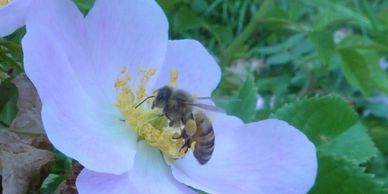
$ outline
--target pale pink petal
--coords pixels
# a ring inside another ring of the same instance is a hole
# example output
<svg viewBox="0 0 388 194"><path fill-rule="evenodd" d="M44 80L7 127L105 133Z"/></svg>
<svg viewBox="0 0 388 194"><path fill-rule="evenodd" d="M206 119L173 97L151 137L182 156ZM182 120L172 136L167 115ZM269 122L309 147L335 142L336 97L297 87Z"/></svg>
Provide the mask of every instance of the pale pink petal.
<svg viewBox="0 0 388 194"><path fill-rule="evenodd" d="M19 28L25 25L25 17L28 11L28 8L30 4L31 0L14 0L2 7L0 5L0 37L3 37L8 35L12 33Z"/></svg>
<svg viewBox="0 0 388 194"><path fill-rule="evenodd" d="M221 78L221 71L219 66L215 60L201 44L198 41L186 39L188 40L179 40L169 41L166 58L165 59L164 64L161 70L162 71L157 81L155 88L159 88L169 84L171 70L175 69L178 70L178 74L177 89L183 89L199 96L209 97L214 89L216 88Z"/></svg>
<svg viewBox="0 0 388 194"><path fill-rule="evenodd" d="M314 145L307 139L305 135L293 127L282 121L272 119L248 124L235 128L230 124L231 120L229 118L221 119L217 118L214 124L216 137L215 150L211 159L208 163L202 166L191 156L178 161L171 166L175 178L183 183L204 191L211 193L252 193L275 194L281 193L294 194L307 193L314 183L317 169L317 164L316 153Z"/></svg>
<svg viewBox="0 0 388 194"><path fill-rule="evenodd" d="M77 190L79 194L127 194L134 193L132 186L129 182L130 182L129 177L127 172L121 175L108 174L104 173L100 173L89 170L85 168L78 176L76 182Z"/></svg>
<svg viewBox="0 0 388 194"><path fill-rule="evenodd" d="M159 69L163 62L167 48L168 34L168 22L162 10L157 4L155 0L97 0L93 8L86 18L88 39L92 53L92 58L96 65L96 71L100 78L99 85L104 93L114 94L114 88L112 87L116 78L122 67L127 66L133 78L140 77L140 67Z"/></svg>
<svg viewBox="0 0 388 194"><path fill-rule="evenodd" d="M73 65L89 65L81 63L83 55L73 54L71 50L82 51L81 46L76 44L67 35L55 33L68 27L76 28L80 26L81 15L71 1L36 0L30 10L37 12L28 16L27 23L27 33L22 41L23 46L25 71L36 87L42 101L42 119L47 135L55 147L67 155L79 161L88 168L96 171L114 173L122 173L131 169L136 150L136 136L120 119L120 115L113 104L109 104L96 97L86 89L89 84L84 84L75 70ZM81 32L74 29L68 29L68 34L75 34ZM51 24L51 22L62 22L62 26L58 24ZM53 20L48 19L44 19L45 15ZM81 38L78 43L83 43Z"/></svg>
<svg viewBox="0 0 388 194"><path fill-rule="evenodd" d="M52 80L57 80L61 79L63 84L67 84L70 88L75 81L84 91L104 105L111 105L112 102L107 101L105 95L101 90L101 86L99 86L97 81L103 79L96 75L93 62L90 58L90 50L87 42L85 24L83 16L74 4L70 1L35 0L30 9L34 14L29 14L26 21L27 27L27 36L31 38L33 33L42 38L46 46L46 50L34 52L41 52L49 57L53 51L48 49L52 46L61 53L61 56L66 63L66 67L57 67L60 64L50 63L42 63L37 66L30 67L29 64L26 64L26 71L32 69L40 72L36 77L42 82L50 82L57 87L63 87L47 78L55 78ZM74 82L66 80L66 77L62 77L61 73L74 75ZM49 42L43 38L51 38ZM61 71L68 71L66 72L57 72L61 68ZM47 71L51 69L57 69L54 71Z"/></svg>
<svg viewBox="0 0 388 194"><path fill-rule="evenodd" d="M42 28L55 35L55 38L69 62L70 67L74 73L86 92L102 103L109 105L113 104L116 99L114 88L114 83L123 67L127 66L130 73L135 77L139 78L140 67L150 68L153 67L158 69L162 65L167 47L167 42L168 24L164 14L155 1L151 0L135 0L131 1L123 0L97 0L94 6L85 20L83 16L75 6L74 4L68 1L64 2L56 2L48 0L35 0L33 14L28 19L28 30L38 25Z"/></svg>
<svg viewBox="0 0 388 194"><path fill-rule="evenodd" d="M174 179L168 166L164 162L161 153L157 150L148 146L144 143L140 142L138 147L139 149L136 156L134 169L127 173L120 175L115 175L98 173L85 169L80 174L77 179L77 188L80 194L93 194L97 193L112 194L123 194L127 193L140 194L180 194L197 193L188 187L178 182Z"/></svg>

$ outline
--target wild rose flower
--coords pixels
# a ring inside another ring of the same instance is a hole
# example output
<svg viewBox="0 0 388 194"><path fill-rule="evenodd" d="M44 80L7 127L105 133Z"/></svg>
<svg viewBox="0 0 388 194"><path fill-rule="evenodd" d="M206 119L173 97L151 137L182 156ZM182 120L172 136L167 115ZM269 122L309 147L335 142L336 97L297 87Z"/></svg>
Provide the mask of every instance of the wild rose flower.
<svg viewBox="0 0 388 194"><path fill-rule="evenodd" d="M178 151L182 142L170 140L176 129L167 127L165 117L156 117L157 112L150 110L148 102L137 109L133 107L154 90L169 83L199 96L210 96L220 80L221 73L218 65L202 45L194 40L168 41L168 25L165 15L153 0L97 0L93 8L85 18L71 1L63 0L36 0L31 9L32 13L27 19L27 33L23 39L24 61L26 72L37 88L43 104L42 117L48 137L55 147L67 155L77 160L86 167L77 178L77 188L80 193L196 193L191 187L211 193L306 193L314 183L317 166L315 147L301 132L284 122L274 119L245 124L235 117L222 114L215 114L211 116L216 137L215 148L211 161L201 166L195 159L190 151L185 155ZM175 156L181 159L172 160Z"/></svg>
<svg viewBox="0 0 388 194"><path fill-rule="evenodd" d="M25 22L25 18L31 0L0 0L0 37L3 37L8 35L12 33L17 29L23 26Z"/></svg>

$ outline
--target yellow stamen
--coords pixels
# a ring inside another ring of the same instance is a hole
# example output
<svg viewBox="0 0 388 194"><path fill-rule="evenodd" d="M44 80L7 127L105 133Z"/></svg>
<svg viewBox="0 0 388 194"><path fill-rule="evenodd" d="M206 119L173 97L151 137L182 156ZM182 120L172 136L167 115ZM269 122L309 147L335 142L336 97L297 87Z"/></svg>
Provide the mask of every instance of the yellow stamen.
<svg viewBox="0 0 388 194"><path fill-rule="evenodd" d="M176 69L172 69L174 70L171 70L170 77L169 86L174 87L172 88L176 88L178 76L178 71Z"/></svg>
<svg viewBox="0 0 388 194"><path fill-rule="evenodd" d="M161 113L155 109L151 110L148 103L136 108L134 107L146 97L146 87L147 83L155 73L155 69L149 69L149 70L142 68L141 71L143 74L140 84L136 93L135 94L127 82L132 78L124 67L121 72L121 76L116 80L115 85L117 100L116 105L125 118L125 120L131 129L135 131L138 136L138 139L146 142L150 145L155 147L161 151L171 159L177 159L182 157L185 155L185 151L180 149L184 143L183 139L174 139L180 131L180 128L172 128L168 126L168 121L164 116L160 116Z"/></svg>
<svg viewBox="0 0 388 194"><path fill-rule="evenodd" d="M146 85L147 83L150 79L155 73L156 70L154 69L150 69L148 70L142 67L140 71L143 73L143 77L141 78L141 82L138 88L138 91L137 96L138 100L143 99L145 96L146 98ZM130 77L129 74L130 73L127 73L127 77Z"/></svg>

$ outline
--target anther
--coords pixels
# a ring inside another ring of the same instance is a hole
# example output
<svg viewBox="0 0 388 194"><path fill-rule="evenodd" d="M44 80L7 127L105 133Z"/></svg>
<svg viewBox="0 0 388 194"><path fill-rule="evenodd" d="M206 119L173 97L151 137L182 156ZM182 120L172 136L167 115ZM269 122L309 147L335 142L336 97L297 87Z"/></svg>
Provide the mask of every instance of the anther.
<svg viewBox="0 0 388 194"><path fill-rule="evenodd" d="M172 69L174 70L171 70L170 76L169 85L170 86L174 88L176 88L177 84L176 85L178 77L178 71L176 69Z"/></svg>

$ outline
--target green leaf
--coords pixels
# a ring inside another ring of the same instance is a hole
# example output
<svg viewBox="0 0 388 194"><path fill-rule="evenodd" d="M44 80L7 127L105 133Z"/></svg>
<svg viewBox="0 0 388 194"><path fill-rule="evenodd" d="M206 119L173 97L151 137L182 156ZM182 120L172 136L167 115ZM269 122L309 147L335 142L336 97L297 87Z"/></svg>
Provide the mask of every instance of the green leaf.
<svg viewBox="0 0 388 194"><path fill-rule="evenodd" d="M305 133L309 138L313 142L317 145L327 142L334 138L353 125L354 125L358 118L357 114L352 109L344 100L337 96L326 96L324 97L315 97L308 99L304 99L297 102L286 105L276 111L272 116L279 119L284 120Z"/></svg>
<svg viewBox="0 0 388 194"><path fill-rule="evenodd" d="M82 13L86 15L92 7L94 4L95 0L73 0L74 2L80 10Z"/></svg>
<svg viewBox="0 0 388 194"><path fill-rule="evenodd" d="M66 179L66 176L62 175L53 174L49 174L49 175L44 181L42 184L41 189L41 193L55 193L55 192L60 184Z"/></svg>
<svg viewBox="0 0 388 194"><path fill-rule="evenodd" d="M233 32L231 28L227 26L223 26L218 24L211 24L203 23L203 27L204 27L216 38L219 43L223 45L227 42L233 39Z"/></svg>
<svg viewBox="0 0 388 194"><path fill-rule="evenodd" d="M342 159L321 155L318 159L319 166L317 178L314 187L310 190L309 194L372 194L378 194L385 193L388 191L383 189L382 185L374 179L372 175L364 173L364 168L363 168L352 162Z"/></svg>
<svg viewBox="0 0 388 194"><path fill-rule="evenodd" d="M0 119L2 126L5 122L5 124L10 125L12 121L16 117L17 113L17 109L18 110L16 105L17 103L17 95L14 96L16 97L13 97L8 101L3 109L3 110L0 111ZM7 127L9 126L4 126Z"/></svg>
<svg viewBox="0 0 388 194"><path fill-rule="evenodd" d="M70 173L71 171L72 159L68 157L59 151L58 150L54 150L55 158L56 156L56 161L52 166L52 173L65 174L65 175Z"/></svg>
<svg viewBox="0 0 388 194"><path fill-rule="evenodd" d="M181 32L192 29L198 28L202 25L203 21L203 19L196 14L193 10L187 7L181 7L177 13L175 15L173 21L174 30L177 32Z"/></svg>
<svg viewBox="0 0 388 194"><path fill-rule="evenodd" d="M256 88L254 83L253 76L248 76L244 84L239 93L238 97L238 101L231 102L227 109L228 113L237 116L243 120L245 122L249 122L254 120L256 109L256 103L257 99L256 92Z"/></svg>
<svg viewBox="0 0 388 194"><path fill-rule="evenodd" d="M279 52L281 52L286 49L283 44L276 44L271 46L258 48L257 51L258 52L262 54L275 54Z"/></svg>
<svg viewBox="0 0 388 194"><path fill-rule="evenodd" d="M364 52L368 59L368 60L359 52L348 49L341 49L340 52L342 59L342 65L345 76L348 81L354 86L360 89L364 94L368 94L373 91L377 90L381 90L388 94L388 77L386 73L383 69L378 66L377 62L376 57L372 58L375 53L371 52Z"/></svg>
<svg viewBox="0 0 388 194"><path fill-rule="evenodd" d="M293 58L297 57L301 56L301 55L310 53L315 50L314 46L309 39L303 39L294 47L290 49L290 54L296 56Z"/></svg>
<svg viewBox="0 0 388 194"><path fill-rule="evenodd" d="M17 111L16 103L18 94L16 86L12 83L10 78L0 83L0 121L4 122L8 125L13 119L16 115Z"/></svg>
<svg viewBox="0 0 388 194"><path fill-rule="evenodd" d="M347 36L343 39L341 40L337 46L337 50L355 50L353 49L362 50L366 50L375 51L388 52L388 47L384 42L377 40L371 39L367 37L359 35L356 35L352 34ZM377 56L378 57L377 61L382 56Z"/></svg>
<svg viewBox="0 0 388 194"><path fill-rule="evenodd" d="M371 131L371 135L373 140L378 148L383 154L387 156L388 154L388 146L387 142L388 136L388 122L385 120L384 122L378 121L369 121L373 119L371 119L367 122L369 122L368 126L370 127Z"/></svg>
<svg viewBox="0 0 388 194"><path fill-rule="evenodd" d="M335 47L335 45L334 44L332 32L328 31L314 31L309 33L309 37L314 45L324 63L329 63L331 56L335 53L333 52Z"/></svg>
<svg viewBox="0 0 388 194"><path fill-rule="evenodd" d="M0 88L0 111L4 108L7 102L13 97L15 97L15 94L17 94L17 89L15 85L11 82L11 79L7 79L2 82L1 81Z"/></svg>
<svg viewBox="0 0 388 194"><path fill-rule="evenodd" d="M378 151L370 137L367 132L366 128L362 124L358 123L334 139L332 141L322 145L318 148L320 152L326 155L331 155L335 157L344 157L348 160L353 161L358 164L365 162L372 157L377 155Z"/></svg>
<svg viewBox="0 0 388 194"><path fill-rule="evenodd" d="M193 10L198 13L202 13L205 12L209 5L208 4L206 0L194 0L196 1L191 1L191 6L192 10Z"/></svg>
<svg viewBox="0 0 388 194"><path fill-rule="evenodd" d="M275 65L279 65L287 63L292 59L292 57L289 53L285 52L281 52L276 54L275 54L269 57L268 58L266 61L267 64Z"/></svg>
<svg viewBox="0 0 388 194"><path fill-rule="evenodd" d="M305 37L305 34L303 33L297 33L299 34L295 34L291 36L283 43L285 48L291 48L295 46L301 42Z"/></svg>
<svg viewBox="0 0 388 194"><path fill-rule="evenodd" d="M168 15L173 12L176 11L177 4L178 5L184 3L184 1L182 0L157 0L158 5L164 10L164 12Z"/></svg>
<svg viewBox="0 0 388 194"><path fill-rule="evenodd" d="M46 178L42 184L41 189L40 187L42 193L53 193L57 190L59 185L67 178L68 178L71 173L72 169L72 159L67 157L67 156L55 149L53 151L55 155L56 161L52 164L51 168L51 172L47 178L46 176Z"/></svg>
<svg viewBox="0 0 388 194"><path fill-rule="evenodd" d="M318 15L317 15L312 23L313 24L312 28L315 30L321 30L336 26L342 26L347 23L353 23L359 26L364 28L371 29L371 21L360 12L358 12L351 7L347 3L328 1L310 1L320 10Z"/></svg>
<svg viewBox="0 0 388 194"><path fill-rule="evenodd" d="M300 42L304 40L306 34L300 33L297 34L293 35L288 38L284 41L278 44L272 45L271 46L258 48L257 51L262 54L276 54L283 51L287 51L287 50L292 48L298 46Z"/></svg>

